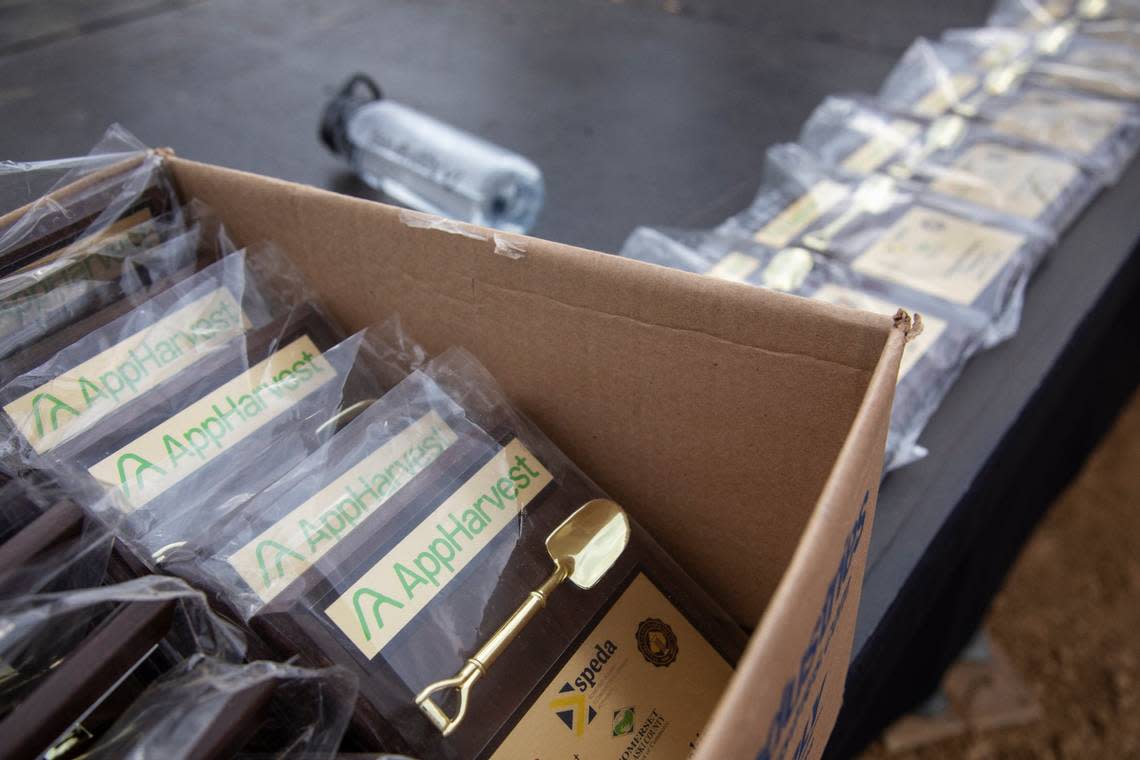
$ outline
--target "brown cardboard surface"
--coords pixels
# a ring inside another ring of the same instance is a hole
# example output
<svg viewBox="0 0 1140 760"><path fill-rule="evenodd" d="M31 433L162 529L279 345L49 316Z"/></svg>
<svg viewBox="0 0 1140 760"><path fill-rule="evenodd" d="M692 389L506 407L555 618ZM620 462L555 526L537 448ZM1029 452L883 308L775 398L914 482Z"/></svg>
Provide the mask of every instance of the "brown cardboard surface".
<svg viewBox="0 0 1140 760"><path fill-rule="evenodd" d="M360 329L398 310L410 332L432 350L462 344L483 361L515 401L574 460L619 501L746 627L758 626L746 656L702 739L698 758L819 756L841 702L893 391L905 334L890 319L533 239L447 223L449 231L409 225L400 210L298 185L177 159L171 161L181 191L215 206L240 241L271 239L284 247L346 327Z"/></svg>
<svg viewBox="0 0 1140 760"><path fill-rule="evenodd" d="M880 479L893 387L906 336L901 329L891 334L862 405L792 561L746 651L694 757L700 760L731 757L816 758L822 753L841 706Z"/></svg>

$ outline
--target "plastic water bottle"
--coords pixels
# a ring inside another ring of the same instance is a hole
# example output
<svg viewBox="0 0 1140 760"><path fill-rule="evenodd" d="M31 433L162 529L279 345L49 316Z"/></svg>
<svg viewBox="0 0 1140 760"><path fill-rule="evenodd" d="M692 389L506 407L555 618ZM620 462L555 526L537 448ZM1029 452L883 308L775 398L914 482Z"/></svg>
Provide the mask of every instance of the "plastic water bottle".
<svg viewBox="0 0 1140 760"><path fill-rule="evenodd" d="M352 76L325 108L319 135L329 149L347 159L359 176L369 185L384 192L395 201L415 209L512 232L527 232L533 225L544 202L544 185L541 170L526 158L399 103L384 98L377 84L363 73Z"/></svg>

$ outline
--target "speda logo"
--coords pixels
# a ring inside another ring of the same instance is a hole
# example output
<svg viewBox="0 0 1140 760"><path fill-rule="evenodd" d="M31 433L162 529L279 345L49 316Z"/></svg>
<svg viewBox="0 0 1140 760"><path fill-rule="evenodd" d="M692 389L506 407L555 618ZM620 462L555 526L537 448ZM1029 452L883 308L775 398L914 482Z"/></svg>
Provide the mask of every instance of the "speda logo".
<svg viewBox="0 0 1140 760"><path fill-rule="evenodd" d="M550 701L550 707L558 718L577 736L582 736L587 725L591 724L597 715L596 711L588 702L586 693L596 685L599 674L617 650L616 644L607 639L604 643L595 644L594 655L573 682L567 680L558 691L558 696Z"/></svg>
<svg viewBox="0 0 1140 760"><path fill-rule="evenodd" d="M582 736L586 726L593 722L597 714L596 710L588 704L585 694L576 691L568 680L559 690L559 696L551 701L550 705L559 719L577 736Z"/></svg>

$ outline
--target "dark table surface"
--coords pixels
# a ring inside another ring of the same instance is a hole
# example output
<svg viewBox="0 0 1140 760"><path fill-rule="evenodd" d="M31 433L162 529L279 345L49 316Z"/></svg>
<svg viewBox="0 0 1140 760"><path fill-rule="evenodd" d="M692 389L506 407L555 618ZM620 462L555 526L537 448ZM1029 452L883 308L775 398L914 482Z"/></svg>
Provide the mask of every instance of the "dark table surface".
<svg viewBox="0 0 1140 760"><path fill-rule="evenodd" d="M110 0L105 3L0 1L0 158L27 159L84 153L110 122L119 121L147 144L171 146L187 157L374 198L315 138L322 103L350 72L374 74L390 96L526 154L544 169L549 195L535 235L611 252L637 224L708 227L747 205L757 185L766 146L793 138L806 115L829 92L873 91L912 38L983 21L989 0L931 4L899 0L777 0L762 4L715 0L562 0L545 4L512 0L408 0L325 2L298 0ZM1137 380L1137 311L1140 164L1103 195L1067 235L1030 287L1021 331L1013 340L973 360L922 438L932 455L888 478L880 494L844 712L829 751L845 757L894 713L917 700L975 625L1030 528L1085 455Z"/></svg>

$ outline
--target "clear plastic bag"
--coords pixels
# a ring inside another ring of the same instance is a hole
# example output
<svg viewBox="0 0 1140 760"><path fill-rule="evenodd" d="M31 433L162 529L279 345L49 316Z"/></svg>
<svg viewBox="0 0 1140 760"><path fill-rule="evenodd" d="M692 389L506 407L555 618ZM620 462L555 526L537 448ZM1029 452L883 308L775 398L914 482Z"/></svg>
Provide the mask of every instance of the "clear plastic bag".
<svg viewBox="0 0 1140 760"><path fill-rule="evenodd" d="M0 207L8 212L0 218L0 274L6 274L35 262L43 262L76 242L137 225L143 221L179 211L178 197L161 155L150 150L120 126L114 124L88 156L35 162L3 161L0 165Z"/></svg>
<svg viewBox="0 0 1140 760"><path fill-rule="evenodd" d="M986 22L987 26L1015 28L1024 31L1032 31L1064 21L1077 14L1081 0L1000 0L995 1Z"/></svg>
<svg viewBox="0 0 1140 760"><path fill-rule="evenodd" d="M229 520L211 532L211 544L201 547L187 564L168 565L167 569L189 578L197 571L209 577L202 587L223 589L226 606L247 621L361 525L459 439L455 429L463 429L463 411L445 395L436 391L435 398L424 402L429 390L409 379L369 406L324 445L259 494ZM415 418L408 410L419 400L422 414ZM298 503L297 494L314 494Z"/></svg>
<svg viewBox="0 0 1140 760"><path fill-rule="evenodd" d="M315 342L306 330L296 334L274 335L268 346L228 347L211 368L196 367L190 383L154 401L128 430L118 430L81 451L63 453L66 459L55 463L61 479L72 483L78 497L99 514L148 562L160 565L168 556L289 469L327 434L321 428L338 414L346 391L346 379L355 365L360 339L355 337L333 345Z"/></svg>
<svg viewBox="0 0 1140 760"><path fill-rule="evenodd" d="M187 221L161 155L151 152L120 128L112 128L92 153L85 157L30 163L3 162L0 166L0 193L8 206L23 204L0 217L0 277L10 278L18 273L39 272L39 280L70 285L74 295L84 295L77 283L85 279L104 286L119 268L114 264L128 255L186 231Z"/></svg>
<svg viewBox="0 0 1140 760"><path fill-rule="evenodd" d="M1096 18L1079 21L1079 33L1086 37L1106 43L1125 46L1135 49L1140 49L1140 4L1135 4L1129 11L1130 15L1113 18Z"/></svg>
<svg viewBox="0 0 1140 760"><path fill-rule="evenodd" d="M165 760L208 757L247 757L316 760L335 756L352 711L357 691L355 677L341 668L313 670L282 663L261 661L240 665L203 656L192 656L149 686L84 757L88 760L103 758L161 758Z"/></svg>
<svg viewBox="0 0 1140 760"><path fill-rule="evenodd" d="M13 185L30 193L50 179L58 180L53 191L0 219L0 237L4 242L0 265L0 385L43 362L99 324L111 320L233 249L217 217L201 202L180 206L160 155L150 152L116 127L111 129L104 141L89 157L27 164L5 164L0 172L0 185L11 192Z"/></svg>
<svg viewBox="0 0 1140 760"><path fill-rule="evenodd" d="M5 541L35 519L56 500L58 495L52 487L45 488L43 482L45 478L20 477L6 480L0 484L0 542Z"/></svg>
<svg viewBox="0 0 1140 760"><path fill-rule="evenodd" d="M1019 75L1041 86L1058 89L1079 91L1101 97L1135 100L1140 98L1140 50L1128 45L1119 45L1079 33L1079 26L1074 20L1029 33L1007 28L993 27L952 29L942 33L943 42L966 49L982 67L1000 71L1003 66L1013 75Z"/></svg>
<svg viewBox="0 0 1140 760"><path fill-rule="evenodd" d="M1081 157L1042 148L986 128L983 123L946 113L931 122L898 116L879 107L872 99L858 96L832 97L825 99L804 124L798 142L829 167L861 177L880 172L966 204L965 213L974 205L1040 225L1038 234L1048 237L1063 231L1101 189L1104 179L1081 166Z"/></svg>
<svg viewBox="0 0 1140 760"><path fill-rule="evenodd" d="M85 519L80 507L69 500L61 500L45 508L41 514L0 545L0 600L35 594L57 592L100 585L106 578L114 542L113 536L97 521Z"/></svg>
<svg viewBox="0 0 1140 760"><path fill-rule="evenodd" d="M340 664L359 674L362 691L354 724L357 738L370 748L406 751L418 757L470 758L503 740L497 729L527 712L534 688L552 688L548 670L570 647L580 647L589 621L629 583L667 603L685 606L701 634L716 643L689 641L693 657L702 645L710 654L710 678L727 677L744 641L740 629L635 525L629 547L592 590L558 590L513 646L508 646L470 694L462 723L446 739L417 705L417 694L434 682L454 675L554 567L542 543L574 510L605 495L509 404L486 371L462 350L451 349L414 372L251 502L176 572L199 573L195 580L243 617L280 657L297 656L310 665ZM677 720L678 740L691 722L697 730L711 705L693 703L694 714ZM452 693L433 693L444 711L458 708ZM639 572L662 584L645 591Z"/></svg>
<svg viewBox="0 0 1140 760"><path fill-rule="evenodd" d="M971 313L977 321L970 329L985 329L987 347L1005 339L1016 331L1028 275L1047 252L1050 240L1036 234L1032 225L979 208L967 215L955 204L948 205L930 193L919 193L884 175L872 175L856 183L829 171L803 147L786 143L769 149L763 183L752 206L722 224L717 231L729 239L746 238L773 249L805 247L843 262L864 277L891 284L893 298L921 312L938 313L959 309L965 320Z"/></svg>
<svg viewBox="0 0 1140 760"><path fill-rule="evenodd" d="M107 290L87 289L92 282L78 283L79 289L87 291L80 299L70 298L70 286L44 288L39 296L32 296L14 311L22 311L22 306L37 307L59 304L61 308L38 312L18 330L7 334L0 341L4 348L11 351L0 364L0 385L6 385L14 379L51 361L54 357L116 319L122 321L131 311L145 306L183 280L194 276L196 271L218 260L218 255L229 245L222 239L213 236L211 244L205 246L199 225L195 224L186 232L144 252L146 258L175 256L167 272L149 265L144 271L125 259L129 268L119 280L112 282ZM85 296L109 296L96 303ZM82 301L85 308L78 313L73 308ZM125 280L132 280L131 286L125 285Z"/></svg>
<svg viewBox="0 0 1140 760"><path fill-rule="evenodd" d="M621 255L656 264L772 289L843 306L893 315L899 307L915 310L910 303L895 300L896 292L887 284L862 276L839 262L801 248L771 249L748 239L730 239L714 233L694 230L662 230L640 227L624 243ZM885 473L921 458L925 451L916 444L922 431L967 362L984 344L984 333L976 328L976 320L959 308L932 312L920 310L925 330L907 347L900 365L884 462Z"/></svg>
<svg viewBox="0 0 1140 760"><path fill-rule="evenodd" d="M1024 76L1024 71L1008 63L1011 54L998 50L987 66L984 52L974 47L919 39L905 52L880 89L877 100L887 109L933 119L951 111L963 116L985 120L993 131L1080 157L1084 165L1110 182L1115 180L1140 146L1140 111L1135 104L1046 87Z"/></svg>
<svg viewBox="0 0 1140 760"><path fill-rule="evenodd" d="M206 536L232 512L287 472L331 435L343 423L403 377L408 346L381 340L399 331L395 326L342 339L340 330L317 305L306 301L281 318L233 339L170 380L141 395L130 409L38 457L40 465L50 469L63 487L116 533L136 557L151 568L160 568Z"/></svg>
<svg viewBox="0 0 1140 760"><path fill-rule="evenodd" d="M157 647L132 650L133 642L122 642L133 662L132 671L149 658L155 658L150 664L165 670L183 658L199 652L237 662L245 653L244 637L238 630L211 612L202 593L191 588L180 579L147 576L121 584L30 595L0 600L0 619L4 624L0 634L0 659L7 676L0 681L0 712L8 713L73 654L83 641L112 622L118 613L131 604L155 605L163 608L165 615L160 618L153 636L158 639Z"/></svg>
<svg viewBox="0 0 1140 760"><path fill-rule="evenodd" d="M167 278L193 265L199 250L200 231L196 224L182 230L168 226L169 218L160 217L145 223L145 229L128 229L99 248L93 244L83 250L62 254L48 263L31 267L9 275L0 280L0 355L7 358L17 351L28 347L75 321L84 318L128 294L140 291L150 283Z"/></svg>
<svg viewBox="0 0 1140 760"><path fill-rule="evenodd" d="M120 421L137 406L146 406L149 398L175 388L198 366L208 366L239 337L286 318L308 294L299 273L275 247L263 245L236 252L177 283L168 283L156 295L127 311L117 306L110 313L72 327L77 339L63 348L26 351L19 361L28 367L0 389L0 405L16 433L14 444L23 451L22 460L31 464L41 455L80 439L73 445L84 449L96 430Z"/></svg>
<svg viewBox="0 0 1140 760"><path fill-rule="evenodd" d="M996 0L987 21L988 26L1013 28L1027 32L1037 32L1065 22L1077 22L1081 34L1107 42L1136 46L1140 41L1140 31L1135 27L1140 20L1140 2L1128 0Z"/></svg>

